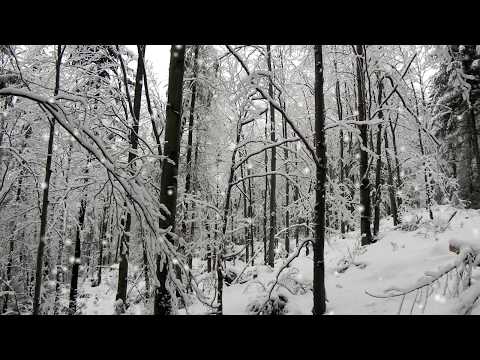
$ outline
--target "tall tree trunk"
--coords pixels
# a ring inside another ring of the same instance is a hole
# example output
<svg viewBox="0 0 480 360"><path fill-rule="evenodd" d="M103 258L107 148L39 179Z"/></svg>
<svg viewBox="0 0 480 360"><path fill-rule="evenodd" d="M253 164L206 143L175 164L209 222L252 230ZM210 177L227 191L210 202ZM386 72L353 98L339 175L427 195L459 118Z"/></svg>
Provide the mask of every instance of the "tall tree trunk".
<svg viewBox="0 0 480 360"><path fill-rule="evenodd" d="M379 123L378 127L376 147L376 152L377 158L375 180L375 188L374 211L374 236L378 236L379 229L380 215L381 189L381 169L382 165L381 156L382 129L382 123ZM382 94L383 90L382 79L380 79L378 85L378 103L381 107L382 99ZM379 111L378 117L381 122L383 119L383 111Z"/></svg>
<svg viewBox="0 0 480 360"><path fill-rule="evenodd" d="M80 204L78 223L75 242L74 255L72 264L71 279L69 302L69 310L71 315L75 314L77 310L77 306L78 286L79 269L81 262L81 247L82 233L84 228L85 216L87 204L87 199L86 201L87 193L85 189L83 190L84 194L80 202ZM85 174L89 173L88 172L88 166L85 170ZM85 177L85 181L87 181L86 176Z"/></svg>
<svg viewBox="0 0 480 360"><path fill-rule="evenodd" d="M66 280L66 273L62 265L63 263L63 254L64 242L62 237L59 237L58 252L57 257L56 272L56 289L54 301L54 315L57 315L60 308L59 300L61 295L61 283L64 283ZM69 216L67 208L67 200L65 197L64 201L63 218L63 228L62 233L63 237L66 237L68 233L67 228L68 218ZM65 182L68 186L69 182L69 178L71 159L73 145L70 144L67 151L67 168L65 172Z"/></svg>
<svg viewBox="0 0 480 360"><path fill-rule="evenodd" d="M188 140L187 144L186 165L185 195L190 194L191 190L192 164L193 131L197 88L198 57L199 55L199 45L194 45L194 52L193 78L191 98L190 105L190 109L188 129ZM185 221L182 224L182 232L186 240L187 238L187 227ZM188 212L189 204L188 199L185 203L186 208L185 213L185 220L188 220ZM191 233L188 241L193 241L193 234ZM188 255L189 262L190 264L191 255Z"/></svg>
<svg viewBox="0 0 480 360"><path fill-rule="evenodd" d="M471 144L473 148L472 151L474 155L476 163L477 177L477 183L480 182L480 151L478 139L478 135L476 126L475 111L473 106L472 106L469 111L469 123L471 130Z"/></svg>
<svg viewBox="0 0 480 360"><path fill-rule="evenodd" d="M277 209L276 202L276 175L272 174L270 177L270 222L269 235L268 258L268 265L274 268L274 259L275 251L274 253L276 228L276 213ZM269 94L270 98L274 99L273 83L272 85L273 77L272 71L271 50L270 45L267 45L267 62L269 74ZM275 135L275 110L273 106L269 105L270 109L270 139L272 143L276 142ZM270 165L272 172L276 171L276 147L272 147L271 152L271 161Z"/></svg>
<svg viewBox="0 0 480 360"><path fill-rule="evenodd" d="M140 116L142 91L144 76L143 60L145 53L145 46L141 45L137 46L139 58L137 62L137 70L136 74L133 107L133 112L132 109L127 80L122 58L119 53L119 57L124 75L125 87L133 122L132 130L130 133L130 149L128 156L128 163L130 167L130 172L134 175L134 161L137 156L136 151L138 148L138 143L139 121ZM132 217L131 213L127 211L125 226L121 239L120 248L120 256L118 282L116 300L121 299L126 307L126 300L128 280L128 268L130 240Z"/></svg>
<svg viewBox="0 0 480 360"><path fill-rule="evenodd" d="M299 197L299 187L295 185L295 188L293 196L293 200L295 204L296 213L295 217L295 221L297 226L295 228L295 242L296 246L298 246L299 240L300 228L299 224L300 224L298 212L297 208L298 206L297 201L298 203ZM296 150L295 152L295 168L297 168L298 164L298 155ZM298 175L295 175L295 181L298 185Z"/></svg>
<svg viewBox="0 0 480 360"><path fill-rule="evenodd" d="M268 176L266 176L265 179L264 202L263 211L264 209L263 223L264 237L263 235L264 255L264 262L265 266L268 262L267 241L267 208L268 186ZM265 116L265 140L269 139L268 138L268 114L266 111ZM268 171L268 152L265 148L265 173L269 172Z"/></svg>
<svg viewBox="0 0 480 360"><path fill-rule="evenodd" d="M164 214L164 219L159 219L159 228L166 229L171 226L171 230L167 235L167 240L173 244L172 234L175 230L175 226L177 195L178 184L177 183L181 133L181 120L183 87L185 51L185 45L172 45L170 57L169 77L167 97L168 97L167 104L164 153L171 161L164 161L162 170L160 199L170 214ZM154 315L168 315L172 313L171 295L166 284L169 267L169 262L166 254L162 260L162 254L156 254L156 273L158 284L155 290L154 309Z"/></svg>
<svg viewBox="0 0 480 360"><path fill-rule="evenodd" d="M397 204L395 195L396 191L395 186L393 179L393 174L391 164L391 160L389 151L388 132L386 131L384 132L385 148L385 153L387 162L388 178L388 187L389 191L390 203L392 213L393 223L396 227L400 222L398 215Z"/></svg>
<svg viewBox="0 0 480 360"><path fill-rule="evenodd" d="M401 189L402 184L402 180L400 175L401 171L401 167L398 154L398 150L396 138L396 128L398 120L398 115L397 113L397 118L395 122L395 127L390 120L389 124L392 135L392 142L394 153L395 161L396 179L396 183L397 191ZM397 201L397 210L399 210L402 204L402 200L396 193Z"/></svg>
<svg viewBox="0 0 480 360"><path fill-rule="evenodd" d="M290 235L289 231L290 223L290 217L289 204L290 200L289 196L290 192L289 179L285 178L285 225L286 229L285 234L285 242L286 258L290 252ZM289 153L288 144L286 142L284 151L285 165L285 171L288 176L289 173L289 167L288 163L289 159ZM287 123L283 115L282 117L283 129L283 135L284 139L288 139ZM283 101L283 110L286 111L286 105Z"/></svg>
<svg viewBox="0 0 480 360"><path fill-rule="evenodd" d="M322 49L321 45L314 45L315 61L315 141L316 155L319 161L319 165L316 169L315 206L315 236L313 248L314 255L313 264L313 315L321 315L325 313L326 309L325 275L324 254L325 226L325 184L327 167L326 158L325 130L324 126L325 122L323 88L323 68Z"/></svg>
<svg viewBox="0 0 480 360"><path fill-rule="evenodd" d="M360 226L361 234L361 242L362 246L372 243L371 224L370 220L371 214L370 185L368 173L368 154L366 150L368 147L368 124L360 124L359 126L362 144L360 151L360 210L361 222ZM358 122L363 123L366 121L366 112L365 105L366 101L365 97L364 68L363 45L356 45L356 69L357 77L358 99Z"/></svg>
<svg viewBox="0 0 480 360"><path fill-rule="evenodd" d="M36 273L35 282L35 289L33 305L33 315L38 315L40 311L40 302L42 278L43 256L45 246L47 226L49 199L48 201L51 173L51 167L53 152L53 145L55 130L55 119L49 119L50 130L49 135L44 181L42 185L43 189L42 208L40 223L40 235L37 253ZM56 72L56 79L55 83L54 96L58 95L60 84L60 70L63 52L60 44L57 47Z"/></svg>
<svg viewBox="0 0 480 360"><path fill-rule="evenodd" d="M335 86L335 91L336 103L337 107L338 121L341 123L343 119L343 111L341 99L341 94L340 85L338 77L338 71L336 57L335 55L334 66L336 79ZM344 186L344 135L343 130L344 129L340 128L339 135L340 148L339 171L339 181L342 186ZM345 228L345 222L343 218L343 212L341 212L340 217L340 226L341 234L345 234L346 229ZM345 198L345 192L342 189L342 194Z"/></svg>
<svg viewBox="0 0 480 360"><path fill-rule="evenodd" d="M254 247L254 234L253 213L253 202L251 178L249 178L248 181L248 190L249 202L248 207L249 229L249 235L250 239L249 239L251 251L251 265L254 266L254 259L253 257L255 252ZM251 170L249 167L247 170L247 176L251 176Z"/></svg>

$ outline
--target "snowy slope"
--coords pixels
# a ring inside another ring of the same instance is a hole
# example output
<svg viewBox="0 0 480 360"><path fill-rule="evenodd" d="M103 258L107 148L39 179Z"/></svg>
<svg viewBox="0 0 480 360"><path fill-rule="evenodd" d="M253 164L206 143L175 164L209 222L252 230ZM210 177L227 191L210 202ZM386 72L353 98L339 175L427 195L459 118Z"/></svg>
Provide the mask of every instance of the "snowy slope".
<svg viewBox="0 0 480 360"><path fill-rule="evenodd" d="M387 219L382 221L379 241L365 248L363 253L358 254L355 258L355 262L367 264L364 268L352 266L342 273L337 272L339 260L348 254L348 248L351 253L359 234L348 234L346 239L334 238L330 239L331 246L325 248L326 272L327 312L331 314L396 314L400 304L401 298L380 299L371 297L365 293L365 289L374 294L382 294L384 290L392 286L402 287L413 284L427 271L435 270L439 267L455 260L456 254L449 251L449 241L453 239L461 239L480 245L478 230L480 223L480 212L476 210L458 210L458 212L444 232L436 234L428 225L422 226L417 230L410 232L392 229L391 220ZM247 303L257 296L261 285L252 285L246 289L246 284L227 287L224 292L224 314L245 314ZM415 304L414 314L438 314L450 313L457 299L450 299L439 293L431 296L425 309L422 309L422 302ZM281 293L285 294L289 299L287 307L289 314L311 314L313 303L311 291L304 295L292 295L282 289ZM292 266L298 268L301 281L312 281L312 254L308 257L302 256L293 261ZM456 209L441 206L436 209L434 217L446 220ZM259 280L265 284L273 278L274 273L260 271ZM403 313L408 313L414 298L413 293L406 298ZM421 215L427 219L427 214L420 211L409 215ZM480 275L480 271L474 269L473 280Z"/></svg>

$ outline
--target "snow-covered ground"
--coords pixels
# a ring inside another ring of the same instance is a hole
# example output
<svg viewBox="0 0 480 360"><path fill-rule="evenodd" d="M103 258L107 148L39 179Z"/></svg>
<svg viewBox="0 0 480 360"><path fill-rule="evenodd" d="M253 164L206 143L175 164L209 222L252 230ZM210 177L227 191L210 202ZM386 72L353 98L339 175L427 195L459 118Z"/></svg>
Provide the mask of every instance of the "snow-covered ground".
<svg viewBox="0 0 480 360"><path fill-rule="evenodd" d="M382 219L379 241L366 247L358 246L359 232L348 233L343 240L340 236L331 237L325 248L325 278L327 298L327 313L332 315L343 314L397 314L402 297L384 298L377 298L367 295L366 291L372 294L384 294L384 290L392 286L401 287L412 285L428 271L433 271L456 260L457 255L449 250L449 242L453 240L467 241L480 244L480 210L459 210L446 206L439 206L434 209L435 222L444 225L453 213L457 213L444 231L437 232L428 220L428 214L421 210L411 212L403 217L406 221L415 216L422 216L419 228L413 231L405 231L393 228L391 218ZM244 283L224 287L223 304L223 314L248 314L247 305L256 299L261 298L285 260L277 259L274 271L263 264L263 255L259 255L255 266L247 268L246 274L255 273L256 277ZM273 294L281 294L288 299L285 310L287 314L311 314L313 303L311 284L313 277L312 251L307 257L303 248L301 253L281 275L289 275L303 286L295 296L283 287L275 287ZM82 314L114 314L117 269L105 270L101 286L93 287L86 281L80 292L89 294L88 298L81 298ZM439 288L430 296L425 309L421 298L413 305L414 293L406 296L401 314L409 313L413 306L412 314L451 314L458 301L457 297L445 296ZM212 311L197 301L188 307L188 314L204 314ZM149 314L141 301L129 307L127 314ZM234 266L232 262L227 266L236 269L237 273L243 269L245 264L237 259ZM346 270L342 269L341 260L346 258L354 262ZM480 270L474 269L472 273L472 283L480 278ZM193 270L198 271L203 264L196 260ZM471 313L480 315L480 306ZM180 310L178 314L186 314L185 310ZM134 287L133 292L138 293Z"/></svg>
<svg viewBox="0 0 480 360"><path fill-rule="evenodd" d="M344 240L339 237L331 238L325 249L327 308L327 314L397 314L402 297L384 299L371 297L364 292L375 294L383 294L385 289L393 286L402 287L412 285L428 271L436 270L440 267L454 261L457 255L449 251L449 241L453 239L480 243L479 229L480 225L480 210L459 210L443 233L436 233L427 224L414 231L394 230L391 219L383 219L381 223L379 241L356 252L354 250L359 237L358 233L348 233ZM224 314L246 314L246 305L257 296L262 285L254 285L240 284L226 287L224 291ZM444 314L451 313L457 299L452 299L438 291L429 298L427 305L423 310L423 300L416 304L412 314ZM310 315L313 305L312 291L308 291L303 295L293 295L281 287L280 292L289 299L286 306L288 314L303 314ZM295 276L305 283L311 282L313 278L312 252L308 257L303 254L292 262L291 267L296 267L300 271ZM433 216L446 222L456 209L444 206L438 206ZM339 261L345 257L349 258L349 253L353 254L355 262L364 266L351 265L345 272L339 272ZM259 266L258 280L266 285L274 276L276 272L261 271L264 266ZM413 292L405 298L402 314L409 313L415 296ZM427 212L415 211L405 216L405 220L416 215L428 219ZM474 270L472 274L472 282L480 277L480 271ZM471 313L480 313L480 306ZM276 268L280 267L282 262L277 262Z"/></svg>

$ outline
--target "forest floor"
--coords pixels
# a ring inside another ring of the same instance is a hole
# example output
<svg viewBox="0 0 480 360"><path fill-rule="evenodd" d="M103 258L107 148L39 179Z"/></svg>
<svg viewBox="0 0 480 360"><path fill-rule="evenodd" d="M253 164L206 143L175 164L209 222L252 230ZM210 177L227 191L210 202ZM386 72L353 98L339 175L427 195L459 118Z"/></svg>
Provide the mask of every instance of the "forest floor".
<svg viewBox="0 0 480 360"><path fill-rule="evenodd" d="M390 287L404 287L415 284L427 271L433 271L454 261L457 255L449 250L449 241L454 240L480 242L480 210L462 210L447 206L434 207L434 221L429 221L427 212L420 210L411 211L404 215L404 223L414 223L417 216L422 218L417 229L406 231L394 228L390 218L382 219L380 226L380 235L377 242L365 247L359 247L359 231L346 234L345 239L338 235L329 238L329 244L325 244L325 279L327 299L327 314L397 314L401 301L401 297L386 298L376 298L365 293L382 294ZM224 287L223 302L223 314L248 314L247 306L254 301L263 302L265 291L286 259L276 259L274 271L263 264L263 253L256 258L257 265L248 267L243 277L249 281ZM276 287L273 296L283 295L287 300L285 307L286 314L299 315L311 315L313 300L311 285L313 278L312 251L307 257L303 248L300 254L280 276L281 281L286 287ZM86 281L80 292L88 295L80 301L83 314L114 314L117 269L112 269L105 269L101 286L93 287ZM451 314L458 300L438 289L430 297L425 307L423 297L418 298L414 305L414 293L406 296L401 313L426 314ZM145 308L139 296L144 283L140 282L132 288L131 295L138 300L127 310L127 314L147 314L151 312ZM197 300L188 307L188 314L205 314L212 311ZM242 260L227 263L227 267L239 273L246 265ZM472 282L480 280L480 270L474 269L472 273ZM203 274L197 279L205 285L210 279L208 274ZM194 270L199 272L204 263L194 262ZM480 306L473 310L472 314L480 314ZM456 214L447 226L448 219L456 210ZM296 295L286 289L296 287ZM185 309L181 309L178 314L186 314Z"/></svg>

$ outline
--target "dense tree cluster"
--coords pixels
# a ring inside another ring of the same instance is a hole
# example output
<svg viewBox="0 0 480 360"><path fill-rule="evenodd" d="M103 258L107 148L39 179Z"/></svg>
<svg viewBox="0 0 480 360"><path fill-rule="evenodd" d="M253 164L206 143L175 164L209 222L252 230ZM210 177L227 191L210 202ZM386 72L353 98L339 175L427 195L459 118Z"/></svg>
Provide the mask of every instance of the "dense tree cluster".
<svg viewBox="0 0 480 360"><path fill-rule="evenodd" d="M159 89L147 56L150 46L93 45L0 45L0 313L80 314L81 285L87 281L100 287L105 267L119 272L115 308L123 314L134 300L131 289L142 279L141 299L152 314L173 314L198 300L214 314L223 314L222 290L242 275L229 273L227 263L240 259L249 264L282 265L282 271L300 251L313 252L313 315L325 314L324 244L332 236L355 232L362 247L378 241L380 219L387 218L399 227L406 209L424 207L433 220L432 206L445 203L480 208L480 152L478 138L480 106L480 47L468 45L429 46L371 45L218 45L171 45L168 89Z"/></svg>

